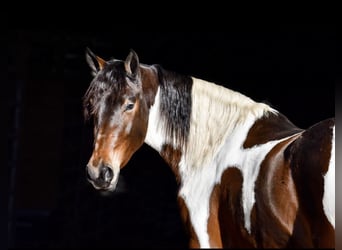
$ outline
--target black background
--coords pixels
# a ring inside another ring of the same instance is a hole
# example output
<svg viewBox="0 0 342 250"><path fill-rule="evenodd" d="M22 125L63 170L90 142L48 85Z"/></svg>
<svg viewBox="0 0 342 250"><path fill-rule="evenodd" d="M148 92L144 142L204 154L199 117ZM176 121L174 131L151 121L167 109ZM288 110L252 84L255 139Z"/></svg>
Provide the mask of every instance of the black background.
<svg viewBox="0 0 342 250"><path fill-rule="evenodd" d="M155 151L144 145L132 158L128 165L122 170L117 194L103 197L86 182L85 167L92 151L92 122L84 122L82 115L82 98L91 80L90 70L85 60L86 46L104 59L116 58L124 60L131 48L136 51L143 64L160 64L166 69L208 80L241 92L255 100L266 102L287 116L293 123L302 128L306 128L319 121L335 115L335 76L336 34L332 27L320 25L290 25L275 29L233 30L225 32L133 32L113 30L107 31L31 30L11 30L9 37L8 91L2 91L2 99L6 100L5 119L7 145L6 150L8 173L8 242L11 247L174 247L186 247L186 238L180 221L176 202L177 186L171 171Z"/></svg>

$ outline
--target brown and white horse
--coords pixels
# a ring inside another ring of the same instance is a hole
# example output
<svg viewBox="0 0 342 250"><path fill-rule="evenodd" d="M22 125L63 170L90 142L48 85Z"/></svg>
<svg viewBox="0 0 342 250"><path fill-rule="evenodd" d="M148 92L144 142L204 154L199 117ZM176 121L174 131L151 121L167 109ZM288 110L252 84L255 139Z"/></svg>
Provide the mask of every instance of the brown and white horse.
<svg viewBox="0 0 342 250"><path fill-rule="evenodd" d="M113 59L106 61L87 50L87 59L94 77L84 97L84 110L87 117L94 116L94 148L86 169L89 180L96 189L114 191L119 177L120 169L124 167L136 151L145 143L157 150L170 166L180 186L178 196L178 200L182 218L188 230L190 247L256 247L260 248L313 247L335 248L335 125L334 118L322 121L305 130L297 127L278 111L263 103L256 102L242 94L207 81L165 70L161 66L140 64L136 53L132 50L124 61Z"/></svg>

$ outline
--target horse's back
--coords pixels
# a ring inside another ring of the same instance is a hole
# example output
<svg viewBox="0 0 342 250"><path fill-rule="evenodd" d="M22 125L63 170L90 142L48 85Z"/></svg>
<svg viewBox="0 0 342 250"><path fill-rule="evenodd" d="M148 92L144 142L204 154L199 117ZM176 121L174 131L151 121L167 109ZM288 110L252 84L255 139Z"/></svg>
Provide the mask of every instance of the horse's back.
<svg viewBox="0 0 342 250"><path fill-rule="evenodd" d="M285 159L289 162L298 198L299 205L290 245L298 246L302 244L314 247L334 247L335 241L335 208L335 151L334 147L335 133L335 119L331 118L320 122L312 126L303 132L301 136L291 143L284 152Z"/></svg>

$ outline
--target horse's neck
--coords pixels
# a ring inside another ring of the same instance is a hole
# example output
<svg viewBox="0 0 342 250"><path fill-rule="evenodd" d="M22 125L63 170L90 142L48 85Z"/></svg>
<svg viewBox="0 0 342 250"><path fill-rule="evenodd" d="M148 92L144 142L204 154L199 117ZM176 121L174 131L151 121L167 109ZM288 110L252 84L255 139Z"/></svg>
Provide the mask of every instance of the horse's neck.
<svg viewBox="0 0 342 250"><path fill-rule="evenodd" d="M240 129L240 134L243 130L245 134L255 121L269 111L273 111L270 107L262 103L258 103L239 93L215 84L192 77L191 99L190 130L185 145L177 145L177 139L169 136L166 130L165 124L162 122L160 106L161 98L161 90L159 86L156 94L154 104L150 110L148 129L145 142L160 153L165 145L170 146L181 152L187 163L193 167L204 165L213 158L228 137L233 136L233 132Z"/></svg>

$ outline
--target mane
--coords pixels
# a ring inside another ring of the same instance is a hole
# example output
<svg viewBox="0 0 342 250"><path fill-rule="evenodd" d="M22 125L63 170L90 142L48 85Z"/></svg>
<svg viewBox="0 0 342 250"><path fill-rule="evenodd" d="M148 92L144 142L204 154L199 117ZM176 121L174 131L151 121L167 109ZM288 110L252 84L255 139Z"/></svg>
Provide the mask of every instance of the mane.
<svg viewBox="0 0 342 250"><path fill-rule="evenodd" d="M212 159L224 143L227 138L234 140L234 136L235 131L239 131L248 130L257 119L261 117L266 116L271 113L278 113L267 104L256 102L243 94L213 83L201 79L193 78L192 100L191 127L189 135L188 146L186 149L187 155L187 159L194 167L199 166L205 166L207 160ZM235 145L238 147L241 145Z"/></svg>
<svg viewBox="0 0 342 250"><path fill-rule="evenodd" d="M166 135L173 143L177 147L186 147L190 129L190 121L192 106L191 96L192 82L191 77L182 75L171 71L164 70L161 66L156 65L160 89L160 112L162 127L165 128Z"/></svg>
<svg viewBox="0 0 342 250"><path fill-rule="evenodd" d="M269 113L278 113L267 104L256 102L250 98L240 93L211 82L165 70L159 66L157 66L160 90L160 107L161 126L165 129L164 131L168 142L172 142L174 148L179 148L186 152L187 157L187 161L193 162L189 165L197 166L204 165L207 159L212 159L223 144L225 139L229 137L237 127L246 125L248 122L252 125L251 121L255 121L259 118L265 116Z"/></svg>

